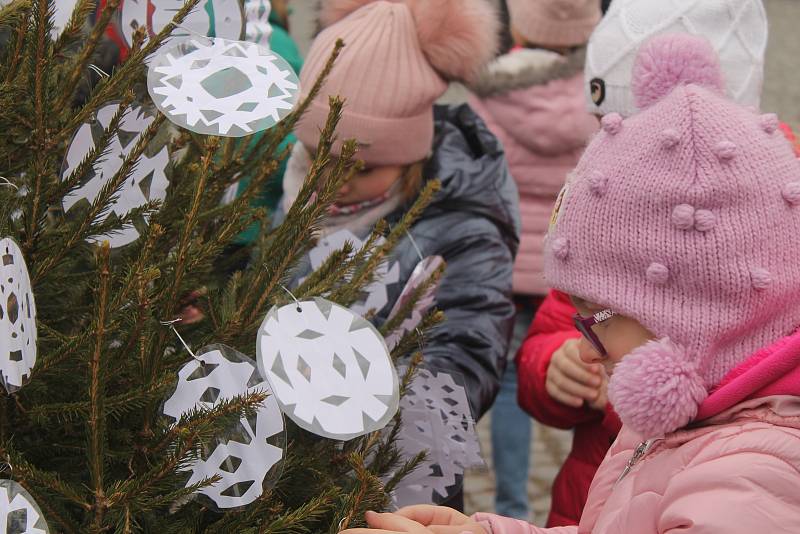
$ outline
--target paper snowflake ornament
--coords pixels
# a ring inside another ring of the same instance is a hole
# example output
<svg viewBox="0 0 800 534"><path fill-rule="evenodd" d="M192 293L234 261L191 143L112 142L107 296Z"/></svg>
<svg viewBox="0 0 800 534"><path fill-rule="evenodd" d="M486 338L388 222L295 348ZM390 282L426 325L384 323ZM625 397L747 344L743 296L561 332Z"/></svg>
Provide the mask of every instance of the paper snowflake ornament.
<svg viewBox="0 0 800 534"><path fill-rule="evenodd" d="M7 391L12 394L25 384L36 362L37 350L36 306L28 271L22 252L16 242L10 238L0 239L0 380Z"/></svg>
<svg viewBox="0 0 800 534"><path fill-rule="evenodd" d="M105 154L98 159L87 180L63 197L63 207L66 212L79 203L93 203L107 182L113 178L130 152L134 149L145 129L153 122L154 118L145 112L141 107L134 106L127 110L121 121L118 134L113 137ZM166 145L153 155L142 154L135 168L122 187L106 218L119 218L135 208L143 206L149 201L164 200L169 183L165 173L170 161ZM109 126L120 104L108 104L99 110L95 121L83 124L74 135L67 152L61 178L66 180L102 138L103 130ZM119 229L104 235L90 237L91 242L108 241L112 248L124 246L133 242L141 236L135 224L125 224ZM147 224L148 217L144 216L136 223L142 226ZM103 222L102 214L95 222Z"/></svg>
<svg viewBox="0 0 800 534"><path fill-rule="evenodd" d="M399 314L401 310L413 296L415 291L427 282L434 273L445 263L441 256L430 256L419 262L415 268L387 318L388 322ZM438 280L430 286L420 297L414 305L411 313L400 325L386 337L387 346L392 350L399 343L403 336L417 328L426 314L433 306L435 302L435 294L439 284Z"/></svg>
<svg viewBox="0 0 800 534"><path fill-rule="evenodd" d="M245 26L245 40L256 43L266 48L270 48L270 38L272 31L272 27L269 22L269 18L271 10L271 4L269 0L244 0Z"/></svg>
<svg viewBox="0 0 800 534"><path fill-rule="evenodd" d="M256 500L270 484L277 480L285 446L284 423L277 401L253 360L229 347L222 345L212 345L200 351L197 356L200 361L194 360L186 364L179 372L176 390L164 405L163 413L176 420L196 407L212 408L221 402L239 396L260 392L270 393L252 418L242 418L237 427L218 439L201 457L187 466L190 475L186 487L216 476L222 479L216 483L201 489L199 493L209 499L218 509L228 509L247 505Z"/></svg>
<svg viewBox="0 0 800 534"><path fill-rule="evenodd" d="M37 503L25 489L13 480L3 479L0 483L0 534L49 534L50 530Z"/></svg>
<svg viewBox="0 0 800 534"><path fill-rule="evenodd" d="M183 21L180 27L173 30L172 37L186 36L196 34L232 39L241 39L244 23L244 18L241 5L239 0L201 0ZM123 0L119 9L119 31L125 44L129 49L132 45L135 29L145 26L148 37L153 37L162 31L184 5L184 0Z"/></svg>
<svg viewBox="0 0 800 534"><path fill-rule="evenodd" d="M391 265L387 262L382 262L375 270L374 281L362 289L363 297L349 307L357 315L365 316L371 311L380 312L388 303L388 286L398 283L400 264L396 262ZM364 246L364 242L348 229L343 229L332 234L321 238L318 243L309 253L309 258L312 270L316 270L320 268L332 253L342 249L346 242L350 242L356 252ZM375 245L380 246L386 241L382 238L378 238Z"/></svg>
<svg viewBox="0 0 800 534"><path fill-rule="evenodd" d="M371 324L348 309L320 298L271 309L258 331L257 358L259 369L269 382L284 413L302 428L326 438L346 440L383 428L397 412L399 397L398 378L382 336Z"/></svg>
<svg viewBox="0 0 800 534"><path fill-rule="evenodd" d="M159 52L150 64L148 71L148 90L158 109L177 125L201 134L242 137L274 126L291 112L299 97L299 79L290 66L282 57L257 44L216 38L201 40L192 38Z"/></svg>
<svg viewBox="0 0 800 534"><path fill-rule="evenodd" d="M454 377L453 373L420 368L400 402L402 424L397 443L404 460L408 461L421 452L426 452L427 458L399 484L392 497L398 507L416 504L444 502L455 494L461 486L465 469L483 464L478 439L465 388Z"/></svg>

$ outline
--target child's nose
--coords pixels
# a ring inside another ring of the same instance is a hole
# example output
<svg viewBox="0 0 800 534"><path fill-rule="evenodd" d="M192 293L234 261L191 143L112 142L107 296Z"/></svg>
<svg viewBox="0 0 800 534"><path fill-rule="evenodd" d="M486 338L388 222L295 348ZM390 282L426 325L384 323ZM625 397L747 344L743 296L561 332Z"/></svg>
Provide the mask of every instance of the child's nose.
<svg viewBox="0 0 800 534"><path fill-rule="evenodd" d="M582 361L587 364L594 364L602 362L603 358L602 356L586 338L582 337L580 340L578 348L579 350L579 356Z"/></svg>

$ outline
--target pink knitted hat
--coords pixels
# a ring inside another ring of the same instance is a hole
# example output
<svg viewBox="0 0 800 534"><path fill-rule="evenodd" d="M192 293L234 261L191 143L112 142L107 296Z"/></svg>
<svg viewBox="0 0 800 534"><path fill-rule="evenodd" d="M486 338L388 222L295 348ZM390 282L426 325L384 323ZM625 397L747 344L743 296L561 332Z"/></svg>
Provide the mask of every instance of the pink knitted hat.
<svg viewBox="0 0 800 534"><path fill-rule="evenodd" d="M577 46L586 44L593 30L600 20L602 15L599 0L507 0L512 27L530 42L541 45L564 46Z"/></svg>
<svg viewBox="0 0 800 534"><path fill-rule="evenodd" d="M775 114L759 115L723 98L721 69L709 42L687 34L658 36L641 48L633 73L633 87L640 113L624 121L617 113L603 117L603 130L595 137L569 180L545 245L545 272L553 287L600 304L639 321L659 338L630 353L617 365L609 385L609 397L624 423L648 438L683 427L695 417L699 405L725 375L759 349L797 330L800 321L800 164L779 129Z"/></svg>
<svg viewBox="0 0 800 534"><path fill-rule="evenodd" d="M449 80L470 80L496 53L499 22L494 9L484 0L323 0L320 22L327 27L315 39L300 75L302 88L309 90L325 65L337 39L342 38L345 46L320 95L296 128L296 135L307 148L316 147L321 129L327 119L329 95L339 95L346 100L343 116L337 128L338 140L354 138L360 142L358 157L368 165L406 165L423 159L430 153L434 131L432 104L447 90ZM340 142L333 148L337 153L341 146Z"/></svg>

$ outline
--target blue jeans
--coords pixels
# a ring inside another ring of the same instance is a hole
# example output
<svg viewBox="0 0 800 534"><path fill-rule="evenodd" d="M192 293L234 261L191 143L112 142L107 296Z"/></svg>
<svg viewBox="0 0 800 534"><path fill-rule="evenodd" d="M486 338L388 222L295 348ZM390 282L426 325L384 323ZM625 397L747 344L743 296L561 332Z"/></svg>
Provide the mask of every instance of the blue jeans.
<svg viewBox="0 0 800 534"><path fill-rule="evenodd" d="M507 368L503 377L500 390L492 409L491 424L492 455L496 478L495 509L497 514L526 521L530 519L527 489L529 462L532 434L532 418L520 408L517 402L517 369L513 359L524 339L533 317L534 310L532 306L525 306L517 312L513 337L509 347Z"/></svg>

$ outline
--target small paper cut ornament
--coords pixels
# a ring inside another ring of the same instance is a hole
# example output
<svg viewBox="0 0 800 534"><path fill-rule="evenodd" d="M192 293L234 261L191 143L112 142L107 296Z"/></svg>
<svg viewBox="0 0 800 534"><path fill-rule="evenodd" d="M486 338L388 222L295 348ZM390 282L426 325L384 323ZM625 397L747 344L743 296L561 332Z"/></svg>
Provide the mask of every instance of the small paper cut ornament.
<svg viewBox="0 0 800 534"><path fill-rule="evenodd" d="M399 484L392 496L393 502L398 507L428 503L442 503L454 495L462 486L465 469L483 464L475 424L462 378L455 373L423 368L419 368L406 393L400 401L402 424L397 443L404 460L408 461L421 452L426 452L427 458Z"/></svg>
<svg viewBox="0 0 800 534"><path fill-rule="evenodd" d="M95 200L107 182L113 178L122 165L125 158L135 147L144 131L155 119L141 107L133 105L122 118L118 134L113 136L106 154L97 161L87 180L63 197L63 206L66 213L79 202L88 205ZM147 151L141 155L135 168L123 185L105 220L123 216L135 208L143 206L149 201L164 200L169 183L166 173L170 161L168 149L165 145L150 156ZM108 127L119 107L118 103L110 103L99 110L95 121L83 124L76 132L68 148L62 172L62 180L67 179L102 138L103 130ZM131 243L139 238L140 232L133 223L107 234L88 238L92 242L109 241L111 248L117 248ZM138 221L138 225L147 225L148 216L144 216ZM94 222L102 222L101 217Z"/></svg>
<svg viewBox="0 0 800 534"><path fill-rule="evenodd" d="M199 490L200 495L208 499L217 509L228 509L248 505L262 495L265 487L271 487L279 476L286 443L283 416L272 392L252 359L225 345L211 345L198 352L197 357L179 370L176 390L164 404L163 413L176 421L184 414L198 407L212 408L224 400L257 392L267 392L268 396L252 418L241 418L237 427L220 437L186 468L190 474L186 487L216 476L221 480Z"/></svg>
<svg viewBox="0 0 800 534"><path fill-rule="evenodd" d="M387 319L389 321L399 314L401 310L413 296L416 290L427 282L434 273L445 263L441 256L430 256L419 262L413 271L400 295L396 301ZM410 315L393 331L386 338L387 346L392 350L399 343L403 336L417 328L426 314L435 304L435 294L440 282L436 281L422 294L415 304Z"/></svg>
<svg viewBox="0 0 800 534"><path fill-rule="evenodd" d="M27 267L22 252L16 242L10 238L0 239L0 380L7 391L12 393L18 390L26 383L35 364L37 355L37 333L35 300Z"/></svg>
<svg viewBox="0 0 800 534"><path fill-rule="evenodd" d="M243 137L274 126L291 112L299 97L299 79L290 66L283 58L263 47L253 43L215 38L203 39L191 38L163 49L154 57L148 68L148 90L156 106L175 124L201 134L234 137Z"/></svg>
<svg viewBox="0 0 800 534"><path fill-rule="evenodd" d="M39 506L34 499L23 487L13 480L3 479L0 483L0 534L49 534L50 530L44 518Z"/></svg>
<svg viewBox="0 0 800 534"><path fill-rule="evenodd" d="M376 268L373 282L364 287L362 291L363 297L350 306L350 310L357 315L365 316L371 311L380 312L389 302L387 286L398 283L400 265L396 262L391 264L386 260ZM364 246L364 242L348 229L343 229L329 235L323 236L316 245L309 253L309 260L313 271L320 268L332 253L342 249L346 242L350 242L353 246L353 250L357 251ZM376 241L376 246L381 246L386 240L379 237ZM392 344L387 343L391 349Z"/></svg>
<svg viewBox="0 0 800 534"><path fill-rule="evenodd" d="M244 27L244 14L239 0L201 0L178 27L172 31L171 38L185 37L193 33L206 36L240 40ZM115 33L121 35L124 46L128 48L132 47L134 31L143 26L147 29L147 37L153 37L162 31L184 5L184 0L123 0L119 8L119 23L114 25Z"/></svg>
<svg viewBox="0 0 800 534"><path fill-rule="evenodd" d="M271 9L271 4L269 0L244 0L245 26L245 40L256 43L266 48L270 48L270 38L272 31L272 27L269 21Z"/></svg>
<svg viewBox="0 0 800 534"><path fill-rule="evenodd" d="M371 324L348 309L321 298L270 309L259 329L257 343L257 359L260 370L270 383L283 412L299 426L317 435L338 440L348 440L383 428L397 412L399 397L398 378L382 336Z"/></svg>

